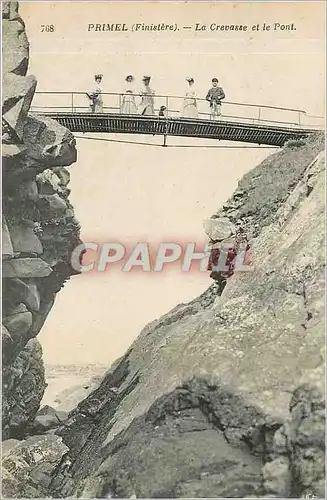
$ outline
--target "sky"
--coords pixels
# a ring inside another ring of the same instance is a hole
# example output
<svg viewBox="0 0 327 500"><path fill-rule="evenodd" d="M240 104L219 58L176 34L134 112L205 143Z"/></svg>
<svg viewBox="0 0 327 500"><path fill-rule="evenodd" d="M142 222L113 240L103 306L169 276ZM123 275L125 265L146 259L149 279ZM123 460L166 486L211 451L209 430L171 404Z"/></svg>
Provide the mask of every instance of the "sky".
<svg viewBox="0 0 327 500"><path fill-rule="evenodd" d="M38 91L85 91L92 87L94 73L103 73L103 92L122 92L126 75L133 73L137 89L144 74L151 74L154 91L162 95L184 95L186 76L194 77L198 96L204 97L214 76L218 77L229 101L304 109L311 115L324 115L324 2L311 2L295 3L205 3L177 2L158 3L96 2L52 3L22 2L20 8L30 42L30 61L29 72L38 78ZM90 140L77 138L78 160L71 168L70 198L82 227L82 238L86 241L169 241L183 242L203 240L203 220L219 209L236 188L238 180L248 171L274 151L262 148L217 149L201 147L214 143L193 139L168 139L168 145L197 145L197 148L166 148ZM165 313L180 302L186 302L204 291L212 283L206 273L182 273L175 267L160 273L124 273L113 269L108 272L74 277L57 296L55 304L39 337L42 344L46 363L57 364L111 363L125 352L145 324ZM154 24L159 23L175 24L180 30L165 32L132 32L134 23ZM88 25L97 23L126 23L128 32L92 32L87 30ZM34 105L70 105L68 97L45 96L36 95ZM248 25L248 32L210 31L212 23ZM96 137L160 144L161 138L138 136L107 136L103 134ZM295 25L296 31L273 31L274 23ZM42 25L54 25L54 32L42 32ZM205 31L195 31L196 22L206 26ZM270 32L262 32L263 23L273 26ZM235 143L220 143L221 146L245 146ZM81 95L78 104L84 106L85 102ZM251 31L257 23L261 31ZM183 26L192 26L184 31Z"/></svg>

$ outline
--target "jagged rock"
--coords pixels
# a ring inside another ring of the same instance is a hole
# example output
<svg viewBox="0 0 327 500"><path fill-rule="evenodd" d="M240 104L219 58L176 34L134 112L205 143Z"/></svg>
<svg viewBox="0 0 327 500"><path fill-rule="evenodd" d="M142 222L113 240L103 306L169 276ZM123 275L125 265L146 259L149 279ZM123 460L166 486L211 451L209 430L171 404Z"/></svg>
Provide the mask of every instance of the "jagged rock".
<svg viewBox="0 0 327 500"><path fill-rule="evenodd" d="M261 459L250 453L250 447L255 448L258 443L249 441L248 434L250 429L263 421L263 415L254 408L246 405L241 398L211 380L204 378L194 378L170 393L159 398L144 415L135 419L127 430L116 437L103 453L104 459L95 476L90 476L80 493L84 497L91 498L95 495L106 497L130 498L133 493L138 498L246 497L250 495L259 496L261 489ZM238 435L239 448L230 443L225 436L227 428L231 434Z"/></svg>
<svg viewBox="0 0 327 500"><path fill-rule="evenodd" d="M40 186L40 194L45 194L47 195L57 193L57 192L62 193L63 191L61 185L61 180L57 174L51 169L46 169L38 175L36 179Z"/></svg>
<svg viewBox="0 0 327 500"><path fill-rule="evenodd" d="M31 283L27 285L26 295L25 293L24 303L27 305L28 309L34 312L39 311L40 307L40 295L36 284Z"/></svg>
<svg viewBox="0 0 327 500"><path fill-rule="evenodd" d="M27 116L36 88L36 79L32 76L25 77L16 75L12 73L8 73L4 75L3 82L3 94L2 99L3 111L2 109L3 119L10 128L11 132L15 134L20 139L22 139Z"/></svg>
<svg viewBox="0 0 327 500"><path fill-rule="evenodd" d="M30 311L38 311L40 307L40 295L36 284L29 282L27 283L18 278L12 278L10 279L4 280L3 287L7 302L13 304L22 302L27 306Z"/></svg>
<svg viewBox="0 0 327 500"><path fill-rule="evenodd" d="M19 258L8 260L3 263L3 277L6 278L32 278L43 277L47 276L52 273L52 268L45 262L39 258L31 258L28 257L24 258Z"/></svg>
<svg viewBox="0 0 327 500"><path fill-rule="evenodd" d="M26 308L24 304L20 304L24 308L15 312L9 316L3 317L3 323L9 332L11 337L14 341L18 341L21 339L23 339L31 327L32 323L32 314Z"/></svg>
<svg viewBox="0 0 327 500"><path fill-rule="evenodd" d="M18 10L19 5L17 1L4 1L2 4L2 19L7 19L12 20L21 19L21 24L25 25L24 24L19 15ZM15 45L15 41L13 44L11 41L10 46Z"/></svg>
<svg viewBox="0 0 327 500"><path fill-rule="evenodd" d="M11 307L9 312L8 312L7 316L13 316L21 313L25 313L27 310L27 309L24 303L19 303L15 305L14 306L15 302L13 302L13 307Z"/></svg>
<svg viewBox="0 0 327 500"><path fill-rule="evenodd" d="M67 412L56 409L49 405L45 405L38 411L37 416L48 416L48 415L52 416L56 416L59 422L64 422L67 418L68 414Z"/></svg>
<svg viewBox="0 0 327 500"><path fill-rule="evenodd" d="M30 116L26 121L24 129L23 141L27 148L27 153L30 159L42 164L47 167L58 166L68 166L75 162L77 158L76 143L73 134L54 120L46 117Z"/></svg>
<svg viewBox="0 0 327 500"><path fill-rule="evenodd" d="M4 498L11 498L15 497L28 498L38 498L48 496L47 492L53 473L55 469L62 459L63 455L67 452L67 448L58 436L50 435L34 436L18 444L9 451L3 459L2 468L3 475L2 484L2 493Z"/></svg>
<svg viewBox="0 0 327 500"><path fill-rule="evenodd" d="M75 141L72 133L53 120L33 117L28 115L36 84L35 78L31 76L25 77L28 64L28 45L24 23L19 14L17 2L3 2L3 101L2 139L3 145L3 209L6 216L3 220L3 284L4 294L3 303L4 323L2 332L3 362L3 437L18 436L23 437L29 424L33 421L43 395L45 384L40 347L27 341L39 333L52 307L56 294L74 271L70 267L70 255L79 237L79 225L71 222L73 218L73 210L68 199L69 191L64 185L67 176L61 168L76 161ZM45 213L41 213L37 179L37 174L50 167L58 168L58 174L50 174L56 179L62 199L55 197L40 201L46 204ZM43 222L53 224L51 237L46 240L46 249L42 245ZM51 251L55 254L55 270L39 256ZM42 215L46 215L47 220L42 219Z"/></svg>
<svg viewBox="0 0 327 500"><path fill-rule="evenodd" d="M214 218L227 217L240 228L241 226L249 238L258 236L262 228L267 226L274 220L277 210L281 208L296 184L300 181L302 176L309 165L324 148L324 134L318 134L314 137L306 139L301 147L293 148L287 145L279 152L269 156L259 165L243 176L234 195L227 201L223 208L213 215Z"/></svg>
<svg viewBox="0 0 327 500"><path fill-rule="evenodd" d="M53 212L54 216L58 216L62 215L66 212L67 208L67 206L63 199L57 194L49 194L47 195L40 195L39 200L39 204L46 207L46 210Z"/></svg>
<svg viewBox="0 0 327 500"><path fill-rule="evenodd" d="M7 439L9 440L2 441L1 452L2 450L2 455L3 457L7 455L15 446L21 443L21 441L16 439Z"/></svg>
<svg viewBox="0 0 327 500"><path fill-rule="evenodd" d="M32 254L41 255L43 252L43 248L41 243L38 237L35 233L32 227L25 224L21 224L19 225L13 225L10 229L10 234L14 252L28 254Z"/></svg>
<svg viewBox="0 0 327 500"><path fill-rule="evenodd" d="M14 254L12 243L8 227L4 216L2 219L2 259L9 259L13 258Z"/></svg>
<svg viewBox="0 0 327 500"><path fill-rule="evenodd" d="M263 483L266 493L281 497L288 497L323 498L325 489L325 402L321 391L309 384L303 384L294 391L290 406L291 418L276 433L274 437L271 459L263 468Z"/></svg>
<svg viewBox="0 0 327 500"><path fill-rule="evenodd" d="M3 425L2 429L3 435L3 439L13 438L21 438L25 434L27 426L33 421L37 412L46 387L44 367L42 357L42 349L39 343L36 339L31 339L10 366L4 367L3 374L3 384L2 413Z"/></svg>
<svg viewBox="0 0 327 500"><path fill-rule="evenodd" d="M69 184L70 180L70 175L69 171L65 168L61 167L56 167L52 169L54 170L53 171L57 176L60 180L60 185L65 187Z"/></svg>
<svg viewBox="0 0 327 500"><path fill-rule="evenodd" d="M28 68L29 45L25 31L25 26L18 12L18 2L4 2L3 4L2 19L3 17L2 26L3 65L3 72L6 73L12 72L18 75L25 76Z"/></svg>
<svg viewBox="0 0 327 500"><path fill-rule="evenodd" d="M53 428L58 427L67 420L68 416L67 412L57 410L47 405L39 410L31 426L30 432L34 434L42 434Z"/></svg>

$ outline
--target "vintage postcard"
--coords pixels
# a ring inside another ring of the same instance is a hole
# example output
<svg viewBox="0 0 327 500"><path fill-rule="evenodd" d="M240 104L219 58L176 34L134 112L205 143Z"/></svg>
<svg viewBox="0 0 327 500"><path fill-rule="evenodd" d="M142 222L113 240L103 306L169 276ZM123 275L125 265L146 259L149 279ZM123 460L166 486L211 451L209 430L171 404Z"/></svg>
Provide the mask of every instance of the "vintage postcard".
<svg viewBox="0 0 327 500"><path fill-rule="evenodd" d="M325 1L211 1L57 1L2 2L2 490L2 498L325 498L325 104Z"/></svg>

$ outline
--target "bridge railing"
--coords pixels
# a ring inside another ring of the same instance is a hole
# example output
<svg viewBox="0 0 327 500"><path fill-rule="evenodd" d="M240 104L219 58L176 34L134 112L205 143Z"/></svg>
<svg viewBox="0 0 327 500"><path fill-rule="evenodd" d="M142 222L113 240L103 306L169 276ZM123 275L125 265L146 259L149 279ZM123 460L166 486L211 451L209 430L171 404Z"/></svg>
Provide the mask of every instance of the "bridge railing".
<svg viewBox="0 0 327 500"><path fill-rule="evenodd" d="M300 128L311 128L324 129L324 124L323 117L309 117L304 110L272 106L232 102L223 100L222 104L220 120L253 124L282 126ZM68 112L77 114L91 112L90 106L90 102L85 92L60 92L46 91L44 92L36 92L31 109L32 112L38 113L49 113ZM184 96L172 96L154 95L155 116L159 116L159 110L163 105L166 109L164 112L166 117L173 118L183 117L183 110ZM122 106L123 102L124 94L118 93L107 93L102 93L103 107L103 113L113 113L122 114L123 110ZM211 116L209 102L202 98L197 98L198 118L211 120ZM133 94L137 106L141 103L141 98L139 94Z"/></svg>

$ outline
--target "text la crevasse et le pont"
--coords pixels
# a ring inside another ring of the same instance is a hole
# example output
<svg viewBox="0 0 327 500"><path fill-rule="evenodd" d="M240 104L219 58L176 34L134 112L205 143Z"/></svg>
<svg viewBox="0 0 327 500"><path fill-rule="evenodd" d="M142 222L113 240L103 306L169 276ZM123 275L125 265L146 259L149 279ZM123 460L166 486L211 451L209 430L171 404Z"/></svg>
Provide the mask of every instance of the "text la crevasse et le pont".
<svg viewBox="0 0 327 500"><path fill-rule="evenodd" d="M140 23L129 24L125 23L89 23L87 26L87 31L92 32L126 32L130 31L135 32L164 32L186 30L198 32L204 31L219 32L236 32L259 31L263 31L267 32L272 31L295 31L296 29L295 23L286 23L276 22L274 23L258 23L250 25L244 24L224 24L212 23L208 24L204 23L196 23L192 25L179 26L178 24L174 23L150 23L152 24Z"/></svg>

